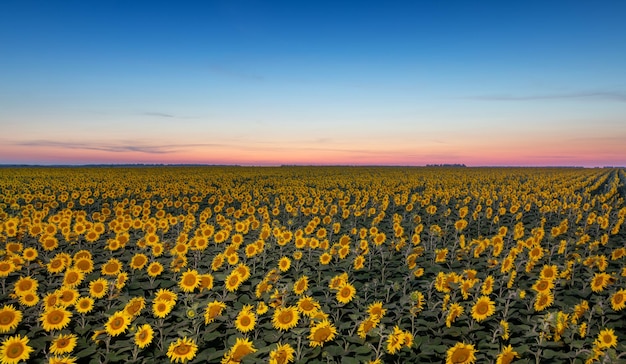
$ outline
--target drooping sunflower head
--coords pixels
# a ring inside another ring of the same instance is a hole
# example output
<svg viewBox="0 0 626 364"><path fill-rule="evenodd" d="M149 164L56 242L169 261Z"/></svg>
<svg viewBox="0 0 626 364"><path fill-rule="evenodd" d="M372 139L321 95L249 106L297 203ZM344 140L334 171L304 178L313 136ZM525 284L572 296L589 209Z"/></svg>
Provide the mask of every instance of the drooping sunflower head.
<svg viewBox="0 0 626 364"><path fill-rule="evenodd" d="M216 317L220 316L225 308L226 308L226 304L224 302L220 302L220 301L215 300L212 302L208 303L205 312L204 316L205 320L205 324L208 324L214 321Z"/></svg>

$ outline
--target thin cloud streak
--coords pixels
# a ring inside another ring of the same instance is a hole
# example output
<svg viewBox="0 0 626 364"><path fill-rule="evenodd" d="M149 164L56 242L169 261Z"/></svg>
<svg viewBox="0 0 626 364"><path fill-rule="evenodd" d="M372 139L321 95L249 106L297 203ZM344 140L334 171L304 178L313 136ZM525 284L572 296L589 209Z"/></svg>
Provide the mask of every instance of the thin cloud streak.
<svg viewBox="0 0 626 364"><path fill-rule="evenodd" d="M170 114L159 112L145 112L141 114L143 115L150 116L164 117L167 118L172 118L176 116Z"/></svg>
<svg viewBox="0 0 626 364"><path fill-rule="evenodd" d="M224 145L216 144L182 144L160 145L136 145L126 142L122 144L92 143L60 142L45 140L35 140L31 141L16 142L14 145L34 147L55 147L65 149L90 150L119 153L128 152L138 152L152 154L166 154L176 152L182 149L201 147L218 147Z"/></svg>

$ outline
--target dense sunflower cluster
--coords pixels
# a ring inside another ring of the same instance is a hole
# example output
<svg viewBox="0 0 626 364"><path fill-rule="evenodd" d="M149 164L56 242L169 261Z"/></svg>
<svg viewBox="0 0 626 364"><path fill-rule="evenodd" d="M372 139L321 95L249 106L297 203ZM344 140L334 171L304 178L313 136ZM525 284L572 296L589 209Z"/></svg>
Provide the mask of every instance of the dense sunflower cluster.
<svg viewBox="0 0 626 364"><path fill-rule="evenodd" d="M0 180L0 363L152 362L269 363L321 362L372 363L395 362L495 363L526 362L623 362L626 358L624 329L626 300L625 171L620 169L530 168L389 168L289 167L271 168L213 167L143 168L4 168Z"/></svg>

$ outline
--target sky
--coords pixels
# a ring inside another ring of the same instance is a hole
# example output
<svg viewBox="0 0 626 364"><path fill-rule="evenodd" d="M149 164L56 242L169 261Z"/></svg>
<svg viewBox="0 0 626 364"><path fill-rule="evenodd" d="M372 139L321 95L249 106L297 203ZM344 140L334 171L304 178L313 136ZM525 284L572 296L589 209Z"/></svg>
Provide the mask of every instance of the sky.
<svg viewBox="0 0 626 364"><path fill-rule="evenodd" d="M471 166L626 166L626 1L290 1L51 1L7 0L0 2L0 164L112 164L125 163L279 165L415 165L459 163Z"/></svg>

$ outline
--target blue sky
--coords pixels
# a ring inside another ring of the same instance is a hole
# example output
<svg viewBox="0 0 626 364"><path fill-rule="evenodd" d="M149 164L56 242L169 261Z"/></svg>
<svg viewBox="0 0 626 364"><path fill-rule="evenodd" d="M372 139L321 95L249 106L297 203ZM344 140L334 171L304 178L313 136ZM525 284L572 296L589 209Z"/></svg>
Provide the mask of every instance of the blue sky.
<svg viewBox="0 0 626 364"><path fill-rule="evenodd" d="M626 165L626 97L626 27L623 20L626 1L430 2L385 2L209 1L204 2L78 1L4 1L0 6L0 110L0 163L153 163L326 164L394 164L465 163L469 165Z"/></svg>

